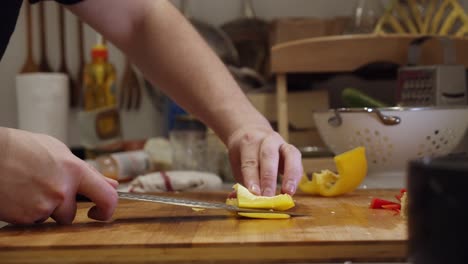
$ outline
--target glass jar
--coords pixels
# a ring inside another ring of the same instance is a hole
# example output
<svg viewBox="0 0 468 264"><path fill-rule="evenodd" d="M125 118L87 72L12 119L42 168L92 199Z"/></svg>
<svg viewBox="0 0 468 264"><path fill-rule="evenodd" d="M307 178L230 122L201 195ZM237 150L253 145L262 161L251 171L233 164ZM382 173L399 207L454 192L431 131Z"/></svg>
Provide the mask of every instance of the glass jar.
<svg viewBox="0 0 468 264"><path fill-rule="evenodd" d="M345 32L348 34L368 34L374 32L374 29L382 15L384 14L384 8L380 0L358 0L356 6L354 7L350 25L346 28Z"/></svg>
<svg viewBox="0 0 468 264"><path fill-rule="evenodd" d="M207 149L206 134L207 129L204 124L192 116L188 115L180 115L175 118L174 127L169 133L169 137L173 153L172 156L172 165L174 170L184 170L205 171L207 170L206 153Z"/></svg>

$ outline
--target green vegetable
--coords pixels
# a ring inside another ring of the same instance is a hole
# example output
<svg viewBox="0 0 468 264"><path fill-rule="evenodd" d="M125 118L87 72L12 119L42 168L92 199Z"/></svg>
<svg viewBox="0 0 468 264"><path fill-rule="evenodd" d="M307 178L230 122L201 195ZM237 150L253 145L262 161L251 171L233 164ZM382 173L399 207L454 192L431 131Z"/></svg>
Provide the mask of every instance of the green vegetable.
<svg viewBox="0 0 468 264"><path fill-rule="evenodd" d="M388 105L383 102L380 101L371 97L364 93L356 89L352 88L347 88L342 91L341 97L342 96L343 101L347 107L355 108L366 107L377 108L388 107Z"/></svg>

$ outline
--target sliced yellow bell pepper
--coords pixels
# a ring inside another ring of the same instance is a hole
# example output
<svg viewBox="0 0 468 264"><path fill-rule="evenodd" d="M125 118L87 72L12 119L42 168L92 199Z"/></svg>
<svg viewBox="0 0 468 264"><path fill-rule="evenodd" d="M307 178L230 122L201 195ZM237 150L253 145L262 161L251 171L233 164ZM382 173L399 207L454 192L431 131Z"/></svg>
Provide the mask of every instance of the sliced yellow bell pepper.
<svg viewBox="0 0 468 264"><path fill-rule="evenodd" d="M237 198L230 198L226 200L227 205L228 204L237 206L241 208L262 209L271 209L283 211L291 208L295 206L294 202L292 198L289 194L282 194L271 197L262 196L258 196L251 193L248 189L243 186L239 184L236 184L232 187L236 190ZM280 219L289 218L290 215L286 213L239 213L239 215L246 217L254 218L275 219Z"/></svg>
<svg viewBox="0 0 468 264"><path fill-rule="evenodd" d="M238 213L238 215L245 217L251 218L266 219L286 219L290 218L290 215L286 213Z"/></svg>
<svg viewBox="0 0 468 264"><path fill-rule="evenodd" d="M312 181L305 175L303 176L299 184L299 189L308 194L315 194L323 196L338 196L355 190L361 183L367 175L367 162L364 147L359 147L341 154L334 157L334 161L337 168L338 174L328 170L323 170L319 173L313 173Z"/></svg>

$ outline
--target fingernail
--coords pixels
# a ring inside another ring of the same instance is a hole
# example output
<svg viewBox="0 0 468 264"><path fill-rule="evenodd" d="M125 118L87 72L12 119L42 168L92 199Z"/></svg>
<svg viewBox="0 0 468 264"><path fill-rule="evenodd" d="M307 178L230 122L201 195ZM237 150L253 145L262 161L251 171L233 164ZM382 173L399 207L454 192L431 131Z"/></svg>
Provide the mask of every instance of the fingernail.
<svg viewBox="0 0 468 264"><path fill-rule="evenodd" d="M293 194L295 193L296 189L296 185L294 181L288 181L286 185L286 189L285 187L287 193L292 195Z"/></svg>
<svg viewBox="0 0 468 264"><path fill-rule="evenodd" d="M259 195L260 193L260 189L259 185L255 184L251 184L249 190L250 188L250 192L254 194Z"/></svg>
<svg viewBox="0 0 468 264"><path fill-rule="evenodd" d="M261 195L266 196L274 196L275 194L275 193L272 188L268 187L263 190L263 194Z"/></svg>

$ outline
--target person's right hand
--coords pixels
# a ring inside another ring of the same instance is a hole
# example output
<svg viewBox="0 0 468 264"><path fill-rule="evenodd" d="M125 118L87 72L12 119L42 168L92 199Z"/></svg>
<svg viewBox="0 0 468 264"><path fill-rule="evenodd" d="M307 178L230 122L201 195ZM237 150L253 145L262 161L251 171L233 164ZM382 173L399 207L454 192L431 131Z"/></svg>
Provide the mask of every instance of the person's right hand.
<svg viewBox="0 0 468 264"><path fill-rule="evenodd" d="M104 221L110 219L118 202L118 198L116 190L117 182L104 177L85 162L73 155L66 145L54 138L46 135L38 134L12 129L0 128L0 220L15 224L27 224L40 223L51 217L59 224L70 224L74 220L76 212L76 195L81 194L92 200L96 205L89 210L88 215L91 218Z"/></svg>

